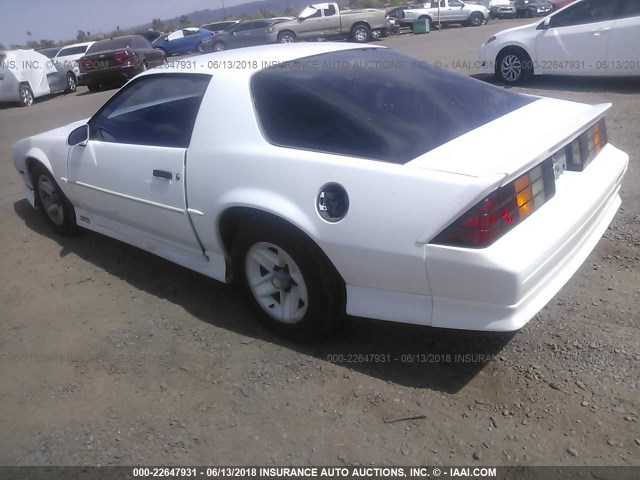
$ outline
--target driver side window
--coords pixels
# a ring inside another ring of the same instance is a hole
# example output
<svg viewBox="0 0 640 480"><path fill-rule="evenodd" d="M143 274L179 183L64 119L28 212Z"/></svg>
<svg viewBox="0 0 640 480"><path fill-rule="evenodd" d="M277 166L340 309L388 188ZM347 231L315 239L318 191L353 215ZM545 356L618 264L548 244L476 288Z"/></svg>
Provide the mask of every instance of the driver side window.
<svg viewBox="0 0 640 480"><path fill-rule="evenodd" d="M569 7L565 10L551 17L550 27L562 27L579 25L606 21L614 19L614 14L617 4L616 0L584 0Z"/></svg>
<svg viewBox="0 0 640 480"><path fill-rule="evenodd" d="M449 6L452 7L462 7L463 4L460 1L456 0L449 0Z"/></svg>
<svg viewBox="0 0 640 480"><path fill-rule="evenodd" d="M197 74L158 74L142 77L127 86L102 108L89 122L90 139L104 142L182 148L188 148L192 132L201 101L211 77L207 75Z"/></svg>

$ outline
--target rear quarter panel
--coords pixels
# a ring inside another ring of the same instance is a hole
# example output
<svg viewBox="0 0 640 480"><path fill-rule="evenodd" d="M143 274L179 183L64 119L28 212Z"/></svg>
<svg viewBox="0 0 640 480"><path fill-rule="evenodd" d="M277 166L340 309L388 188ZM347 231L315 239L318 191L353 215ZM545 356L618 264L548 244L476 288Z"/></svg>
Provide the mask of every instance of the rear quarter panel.
<svg viewBox="0 0 640 480"><path fill-rule="evenodd" d="M217 223L226 209L236 206L252 207L279 216L302 230L322 248L348 284L429 296L423 244L417 241L428 230L436 233L451 221L452 212L460 210L459 204L473 202L497 181L495 177L480 179L473 177L360 159L280 147L269 144L262 135L255 116L246 75L226 74L223 79L214 76L202 104L195 126L187 160L187 187L189 208L204 212L204 216L193 216L194 225L207 251L226 254L220 240ZM316 212L316 198L322 186L330 182L340 183L348 191L350 208L346 217L338 223L327 223Z"/></svg>

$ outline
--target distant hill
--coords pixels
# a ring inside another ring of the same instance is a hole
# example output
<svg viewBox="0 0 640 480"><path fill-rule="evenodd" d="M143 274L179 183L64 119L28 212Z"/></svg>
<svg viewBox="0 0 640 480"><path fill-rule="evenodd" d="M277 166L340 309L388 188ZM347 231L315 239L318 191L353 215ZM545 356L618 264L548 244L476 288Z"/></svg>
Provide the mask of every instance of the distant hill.
<svg viewBox="0 0 640 480"><path fill-rule="evenodd" d="M215 9L207 9L195 11L186 15L191 23L195 25L200 25L214 21L223 21L225 12L227 18L238 17L242 15L256 15L262 12L269 12L276 16L282 16L287 7L294 12L292 15L299 12L306 6L313 2L309 0L261 0L228 7L223 12L223 8ZM166 26L173 24L178 25L180 22L180 16L167 19L162 19L163 24ZM126 30L135 31L151 28L151 21L149 23L132 27Z"/></svg>

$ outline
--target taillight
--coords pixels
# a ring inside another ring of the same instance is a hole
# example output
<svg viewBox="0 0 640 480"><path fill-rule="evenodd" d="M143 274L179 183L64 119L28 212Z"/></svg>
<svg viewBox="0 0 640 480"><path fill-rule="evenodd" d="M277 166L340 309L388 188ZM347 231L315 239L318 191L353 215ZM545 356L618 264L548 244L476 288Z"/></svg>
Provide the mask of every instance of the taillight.
<svg viewBox="0 0 640 480"><path fill-rule="evenodd" d="M513 181L493 192L433 239L431 243L444 245L482 248L490 245L531 214L555 195L555 183L552 159L547 159Z"/></svg>
<svg viewBox="0 0 640 480"><path fill-rule="evenodd" d="M90 59L82 58L80 62L80 67L85 70L90 68L91 64L91 60Z"/></svg>
<svg viewBox="0 0 640 480"><path fill-rule="evenodd" d="M606 125L604 118L596 123L568 145L563 148L557 155L565 154L567 170L572 171L583 171L586 167L600 152L604 146L608 143L608 139Z"/></svg>
<svg viewBox="0 0 640 480"><path fill-rule="evenodd" d="M127 58L129 56L128 51L124 51L120 52L116 52L114 55L113 53L113 60L117 62L121 62Z"/></svg>

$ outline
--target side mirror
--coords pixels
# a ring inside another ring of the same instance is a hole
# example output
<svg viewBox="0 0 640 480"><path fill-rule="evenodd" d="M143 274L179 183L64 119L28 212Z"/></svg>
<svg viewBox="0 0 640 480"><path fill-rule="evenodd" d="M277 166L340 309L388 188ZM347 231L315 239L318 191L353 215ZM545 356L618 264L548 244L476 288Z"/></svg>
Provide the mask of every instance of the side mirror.
<svg viewBox="0 0 640 480"><path fill-rule="evenodd" d="M85 124L71 131L67 139L67 144L70 146L86 146L89 139L89 125Z"/></svg>
<svg viewBox="0 0 640 480"><path fill-rule="evenodd" d="M304 17L300 16L296 19L299 21L303 21L304 19Z"/></svg>
<svg viewBox="0 0 640 480"><path fill-rule="evenodd" d="M546 30L550 28L551 20L550 16L549 18L548 16L545 20L538 25L537 30Z"/></svg>

